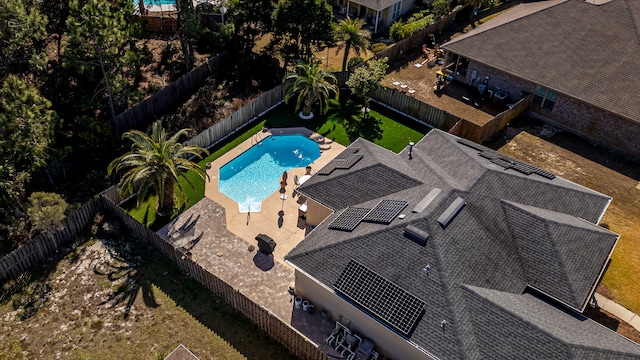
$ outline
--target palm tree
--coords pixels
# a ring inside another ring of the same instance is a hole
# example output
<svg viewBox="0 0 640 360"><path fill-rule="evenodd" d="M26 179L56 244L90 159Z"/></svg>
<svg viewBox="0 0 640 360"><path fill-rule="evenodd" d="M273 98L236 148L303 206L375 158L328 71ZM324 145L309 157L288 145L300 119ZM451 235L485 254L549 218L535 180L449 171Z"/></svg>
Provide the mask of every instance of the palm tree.
<svg viewBox="0 0 640 360"><path fill-rule="evenodd" d="M190 129L181 129L169 139L159 120L152 125L152 134L148 135L138 130L132 130L123 134L123 139L130 139L133 143L131 151L113 160L108 166L108 173L125 171L119 183L121 196L133 193L134 190L138 190L137 199L137 206L146 196L151 188L159 196L157 211L158 215L163 216L172 214L174 203L174 187L176 183L186 204L186 198L184 188L177 180L187 171L194 171L204 179L206 171L186 157L193 155L201 158L202 153L208 154L208 151L198 146L192 145L183 146L179 141L180 137L187 134ZM193 184L186 178L189 184L193 189Z"/></svg>
<svg viewBox="0 0 640 360"><path fill-rule="evenodd" d="M370 33L361 27L366 23L360 19L347 17L336 24L334 28L335 39L343 42L338 46L336 54L337 53L344 48L344 54L342 66L342 72L346 71L349 53L352 48L358 56L362 51L366 51L370 43Z"/></svg>
<svg viewBox="0 0 640 360"><path fill-rule="evenodd" d="M286 84L284 89L285 99L285 103L288 103L289 99L296 94L298 94L295 111L299 111L302 105L302 115L305 117L312 117L312 106L319 101L319 111L324 114L328 109L328 102L333 92L335 94L334 98L337 99L339 95L339 90L335 76L333 74L320 70L319 61L312 60L309 64L299 63L295 66L295 72L289 73L284 77L283 82Z"/></svg>

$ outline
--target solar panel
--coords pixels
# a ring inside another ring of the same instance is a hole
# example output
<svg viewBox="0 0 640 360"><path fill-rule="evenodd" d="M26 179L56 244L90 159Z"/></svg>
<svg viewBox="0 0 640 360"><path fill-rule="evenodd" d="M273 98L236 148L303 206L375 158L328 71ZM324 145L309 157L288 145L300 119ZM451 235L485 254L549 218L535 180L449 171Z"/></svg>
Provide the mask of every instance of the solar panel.
<svg viewBox="0 0 640 360"><path fill-rule="evenodd" d="M530 165L524 163L518 162L514 162L511 166L510 168L516 171L520 172L524 174L529 175L535 172L536 168Z"/></svg>
<svg viewBox="0 0 640 360"><path fill-rule="evenodd" d="M357 155L353 154L346 158L345 157L343 162L337 162L335 166L335 168L340 169L349 169L364 157L363 155Z"/></svg>
<svg viewBox="0 0 640 360"><path fill-rule="evenodd" d="M408 337L417 322L425 309L425 302L356 261L352 259L344 269L334 286L336 291L366 311L404 336Z"/></svg>
<svg viewBox="0 0 640 360"><path fill-rule="evenodd" d="M537 168L535 172L536 174L546 178L549 179L553 179L557 176L555 174L545 171L541 169Z"/></svg>
<svg viewBox="0 0 640 360"><path fill-rule="evenodd" d="M549 179L553 179L557 176L554 174L523 162L512 159L503 155L498 152L464 139L459 139L458 143L465 145L479 151L478 155L489 160L498 165L506 169L512 169L526 175L535 174Z"/></svg>
<svg viewBox="0 0 640 360"><path fill-rule="evenodd" d="M499 166L503 167L504 169L508 169L512 167L512 163L504 159L500 158L490 158L491 162L498 165Z"/></svg>
<svg viewBox="0 0 640 360"><path fill-rule="evenodd" d="M365 216L371 209L364 208L348 207L337 217L329 224L328 228L330 229L346 231L353 231L362 220Z"/></svg>
<svg viewBox="0 0 640 360"><path fill-rule="evenodd" d="M409 204L405 201L395 200L385 200L387 199L381 201L364 217L363 221L378 223L387 224L391 223L396 216Z"/></svg>
<svg viewBox="0 0 640 360"><path fill-rule="evenodd" d="M485 150L486 149L485 147L478 144L469 140L463 139L458 139L458 143L472 148L481 152Z"/></svg>

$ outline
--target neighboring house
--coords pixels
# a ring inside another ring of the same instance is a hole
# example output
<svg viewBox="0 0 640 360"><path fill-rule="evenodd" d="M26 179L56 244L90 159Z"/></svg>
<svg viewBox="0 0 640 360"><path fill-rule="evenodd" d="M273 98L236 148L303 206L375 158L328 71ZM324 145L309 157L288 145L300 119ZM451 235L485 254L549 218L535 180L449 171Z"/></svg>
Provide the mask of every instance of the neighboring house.
<svg viewBox="0 0 640 360"><path fill-rule="evenodd" d="M447 70L458 80L474 86L487 82L491 92L504 91L514 102L528 94L533 94L531 110L575 132L637 157L640 153L640 103L637 98L640 91L640 74L637 70L640 64L640 2L636 0L553 0L521 4L441 46L448 52Z"/></svg>
<svg viewBox="0 0 640 360"><path fill-rule="evenodd" d="M365 20L374 27L373 33L377 33L380 27L390 27L393 22L402 15L412 10L415 6L415 0L328 0L329 4L339 7L343 13L348 15L353 18L357 17Z"/></svg>
<svg viewBox="0 0 640 360"><path fill-rule="evenodd" d="M308 199L307 220L316 227L285 258L295 269L295 292L346 323L358 333L372 340L381 353L394 359L449 359L472 358L499 359L552 359L640 358L640 346L581 315L599 282L619 236L597 225L611 201L609 197L471 142L438 130L433 130L409 150L396 154L363 139L356 140L337 157L317 172L297 190Z"/></svg>

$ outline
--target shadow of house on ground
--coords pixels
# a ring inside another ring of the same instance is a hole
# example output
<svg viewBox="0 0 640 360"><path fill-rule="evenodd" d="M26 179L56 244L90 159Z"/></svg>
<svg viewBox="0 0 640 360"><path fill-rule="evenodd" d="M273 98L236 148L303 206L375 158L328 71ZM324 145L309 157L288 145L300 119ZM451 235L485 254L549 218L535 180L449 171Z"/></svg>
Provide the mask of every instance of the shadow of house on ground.
<svg viewBox="0 0 640 360"><path fill-rule="evenodd" d="M149 270L143 275L161 291L172 299L178 306L182 308L206 327L222 338L248 359L261 359L268 360L273 359L292 360L297 359L248 319L218 297L214 295L195 280L187 276L179 270L176 266L163 257L159 256L148 262Z"/></svg>

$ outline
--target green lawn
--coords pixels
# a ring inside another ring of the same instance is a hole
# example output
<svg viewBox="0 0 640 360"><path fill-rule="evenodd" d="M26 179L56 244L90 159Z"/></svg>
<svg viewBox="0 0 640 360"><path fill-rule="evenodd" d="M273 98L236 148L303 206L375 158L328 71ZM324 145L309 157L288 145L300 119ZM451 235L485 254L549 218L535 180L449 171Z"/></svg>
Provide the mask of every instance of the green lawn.
<svg viewBox="0 0 640 360"><path fill-rule="evenodd" d="M266 115L259 121L252 124L236 136L228 139L211 149L211 154L198 163L204 168L207 162L211 162L260 131L265 126L270 128L291 127L305 127L318 133L329 139L346 146L359 137L364 138L392 151L399 152L405 148L410 141L417 142L430 130L426 127L383 108L378 109L374 106L367 119L363 118L360 103L348 101L342 106L337 102L332 102L329 110L325 115L317 114L312 120L302 120L297 117L291 104L281 106ZM153 229L160 229L167 221L156 222L155 208L157 203L157 196L151 196L137 208L134 201L124 206L128 213L142 223ZM194 173L190 172L180 182L186 192L187 204L185 209L196 203L204 197L204 181ZM194 186L193 190L186 179L190 181Z"/></svg>

